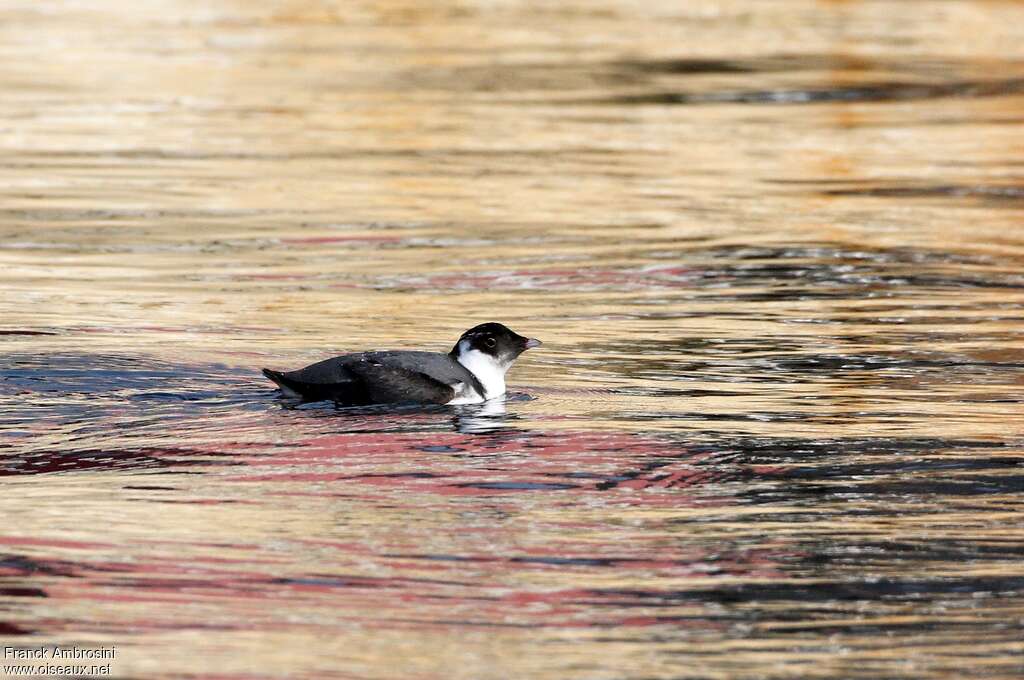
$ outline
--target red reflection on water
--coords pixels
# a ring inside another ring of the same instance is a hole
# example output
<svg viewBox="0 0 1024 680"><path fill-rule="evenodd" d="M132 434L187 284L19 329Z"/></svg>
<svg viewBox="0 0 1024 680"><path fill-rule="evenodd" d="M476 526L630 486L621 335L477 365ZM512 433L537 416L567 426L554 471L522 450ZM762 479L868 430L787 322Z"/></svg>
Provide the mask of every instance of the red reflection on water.
<svg viewBox="0 0 1024 680"><path fill-rule="evenodd" d="M267 472L237 475L231 479L240 482L289 482L344 483L346 487L361 485L442 495L485 496L516 494L533 491L582 493L613 490L673 489L695 487L722 480L723 472L700 466L716 456L713 452L690 452L675 443L649 436L624 433L575 431L498 433L489 435L466 434L457 432L393 433L374 431L316 436L281 450L274 450L247 460L245 466L254 471L271 467ZM693 497L676 495L661 497L650 495L645 502L676 505L695 502ZM377 467L381 462L388 464L387 471ZM324 493L324 486L310 493ZM715 500L702 497L702 504Z"/></svg>
<svg viewBox="0 0 1024 680"><path fill-rule="evenodd" d="M196 540L163 541L157 536L124 545L45 538L5 537L0 543L36 552L59 547L78 556L57 562L28 556L0 564L0 575L30 581L49 601L104 602L137 608L110 621L98 608L95 620L50 621L47 630L106 630L113 633L191 629L282 629L320 626L309 621L325 619L381 628L518 627L714 627L725 625L713 616L701 619L701 597L634 586L663 578L698 589L715 577L773 580L783 577L780 563L794 556L791 548L768 537L746 544L705 538L673 524L681 509L725 507L737 501L716 485L750 469L721 465L713 451L692 450L658 435L597 431L527 431L505 428L483 434L436 430L451 414L413 414L401 424L424 431L386 431L395 425L395 415L362 416L344 421L351 431L327 434L315 431L339 421L314 414L295 413L291 442L270 444L244 443L196 447L191 454L228 456L233 467L217 467L216 484L252 486L252 493L197 498L182 478L171 485L131 488L140 503L197 503L244 502L266 526L267 542L219 543L196 534ZM349 522L272 523L275 511L302 514L303 497L325 508L344 496L340 511L355 514ZM219 621L196 622L195 607L221 612ZM649 522L642 532L613 520L621 516ZM389 508L391 515L378 521L372 508ZM177 461L189 467L191 456ZM112 551L127 558L109 559Z"/></svg>
<svg viewBox="0 0 1024 680"><path fill-rule="evenodd" d="M0 536L0 545L19 546L17 545L40 546L63 548L93 549L110 548L116 544L95 542L76 541L61 539L42 538L21 536L11 536Z"/></svg>

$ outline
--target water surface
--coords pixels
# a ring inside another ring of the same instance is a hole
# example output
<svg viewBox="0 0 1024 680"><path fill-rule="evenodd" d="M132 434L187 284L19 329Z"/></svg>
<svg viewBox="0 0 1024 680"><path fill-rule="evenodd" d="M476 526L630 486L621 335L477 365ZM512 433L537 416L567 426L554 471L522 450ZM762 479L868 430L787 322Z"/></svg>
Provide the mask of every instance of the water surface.
<svg viewBox="0 0 1024 680"><path fill-rule="evenodd" d="M509 3L147 2L7 3L0 7L0 154L0 634L5 645L117 645L112 675L125 678L932 678L1024 674L1024 429L1024 256L1021 112L1024 108L1024 9L1012 2L867 2ZM464 328L493 319L545 342L513 368L507 402L478 408L339 409L281 403L258 368L295 368L339 352L378 348L448 349Z"/></svg>

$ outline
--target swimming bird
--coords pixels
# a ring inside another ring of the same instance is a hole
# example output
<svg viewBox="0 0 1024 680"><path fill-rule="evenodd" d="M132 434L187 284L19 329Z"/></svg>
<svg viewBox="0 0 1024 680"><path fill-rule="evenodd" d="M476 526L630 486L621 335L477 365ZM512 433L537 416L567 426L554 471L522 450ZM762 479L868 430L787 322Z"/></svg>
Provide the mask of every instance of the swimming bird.
<svg viewBox="0 0 1024 680"><path fill-rule="evenodd" d="M377 351L348 354L325 360L295 371L285 372L263 369L263 374L279 386L285 396L308 401L332 400L341 405L363 405L393 403L465 404L480 403L503 395L506 390L505 375L520 353L543 344L539 340L518 335L500 323L488 322L474 327L464 332L448 354L418 351Z"/></svg>

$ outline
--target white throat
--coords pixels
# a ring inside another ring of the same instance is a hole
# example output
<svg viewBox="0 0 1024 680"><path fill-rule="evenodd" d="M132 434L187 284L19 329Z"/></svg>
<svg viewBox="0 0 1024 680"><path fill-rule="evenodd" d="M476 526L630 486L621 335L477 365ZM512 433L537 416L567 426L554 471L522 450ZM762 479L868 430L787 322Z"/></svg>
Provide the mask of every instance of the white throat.
<svg viewBox="0 0 1024 680"><path fill-rule="evenodd" d="M488 400L502 395L506 392L505 377L509 365L503 364L492 356L475 349L470 349L467 341L461 341L458 350L457 361L474 375L484 388L483 400Z"/></svg>

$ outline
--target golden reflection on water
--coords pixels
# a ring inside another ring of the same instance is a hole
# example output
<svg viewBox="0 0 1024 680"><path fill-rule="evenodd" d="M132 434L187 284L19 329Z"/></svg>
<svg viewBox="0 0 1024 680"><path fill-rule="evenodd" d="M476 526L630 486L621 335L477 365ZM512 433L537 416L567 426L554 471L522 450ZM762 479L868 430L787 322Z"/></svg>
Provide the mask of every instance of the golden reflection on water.
<svg viewBox="0 0 1024 680"><path fill-rule="evenodd" d="M10 3L0 9L0 130L0 332L0 473L0 632L5 644L117 644L119 677L961 677L1010 677L1021 671L1020 393L1024 239L1020 234L1024 9L1009 2L874 2L504 3L156 2ZM464 328L492 317L546 342L512 371L513 398L502 416L444 411L338 414L327 408L285 410L272 399L258 367L293 368L334 353L381 346L446 350Z"/></svg>

